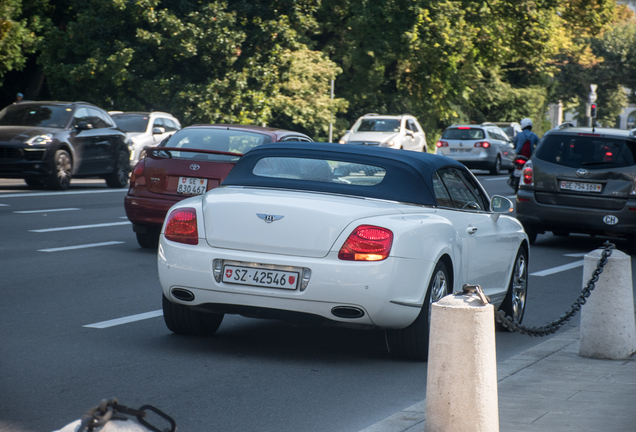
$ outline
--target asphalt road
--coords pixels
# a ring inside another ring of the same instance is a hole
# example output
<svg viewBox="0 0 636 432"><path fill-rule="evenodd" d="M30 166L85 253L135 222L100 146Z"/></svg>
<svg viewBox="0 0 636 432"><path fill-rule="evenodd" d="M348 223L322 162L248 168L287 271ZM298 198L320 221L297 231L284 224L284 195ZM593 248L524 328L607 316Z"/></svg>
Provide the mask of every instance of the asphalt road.
<svg viewBox="0 0 636 432"><path fill-rule="evenodd" d="M175 417L180 431L357 432L425 398L426 364L399 360L387 354L383 332L298 326L228 315L212 339L171 335L160 316L161 297L156 268L156 252L139 248L123 208L124 190L107 189L101 180L75 181L67 193L29 190L21 181L0 180L0 403L0 432L35 432L56 430L76 419L102 399L116 397L120 403L135 408L148 403ZM539 325L560 317L581 291L583 254L601 246L605 239L582 236L558 237L541 234L530 253L530 288L524 325ZM497 333L497 360L504 360L544 340L511 333ZM504 177L479 176L490 194L512 195ZM578 325L578 316L563 328Z"/></svg>

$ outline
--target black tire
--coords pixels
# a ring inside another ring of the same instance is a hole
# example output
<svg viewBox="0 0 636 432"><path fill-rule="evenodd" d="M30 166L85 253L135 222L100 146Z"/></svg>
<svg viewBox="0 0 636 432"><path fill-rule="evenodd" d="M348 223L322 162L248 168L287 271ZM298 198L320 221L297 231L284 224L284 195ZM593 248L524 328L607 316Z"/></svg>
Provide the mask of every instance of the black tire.
<svg viewBox="0 0 636 432"><path fill-rule="evenodd" d="M504 312L507 316L511 317L516 324L521 324L524 316L527 296L528 272L528 252L523 245L519 250L516 257L511 278L506 296L499 309ZM498 322L496 328L501 331L512 331L499 324Z"/></svg>
<svg viewBox="0 0 636 432"><path fill-rule="evenodd" d="M426 361L428 357L430 326L430 320L431 304L439 300L448 294L451 288L449 275L445 264L440 261L435 267L421 311L415 321L405 329L387 330L386 335L388 347L390 352L406 359L420 361Z"/></svg>
<svg viewBox="0 0 636 432"><path fill-rule="evenodd" d="M157 249L159 241L160 233L153 231L149 231L144 233L137 232L136 235L138 243L142 248L149 249Z"/></svg>
<svg viewBox="0 0 636 432"><path fill-rule="evenodd" d="M499 156L497 156L495 163L491 169L490 170L490 174L493 175L500 175L501 173L501 157Z"/></svg>
<svg viewBox="0 0 636 432"><path fill-rule="evenodd" d="M538 232L537 228L531 225L524 225L524 229L528 237L529 243L531 246L535 243L538 233Z"/></svg>
<svg viewBox="0 0 636 432"><path fill-rule="evenodd" d="M31 188L41 189L46 187L46 184L44 179L40 178L25 178L24 180L27 185Z"/></svg>
<svg viewBox="0 0 636 432"><path fill-rule="evenodd" d="M105 177L106 183L108 187L115 188L122 188L127 186L129 180L130 166L129 157L127 153L120 150L117 155L115 162L115 167L113 173Z"/></svg>
<svg viewBox="0 0 636 432"><path fill-rule="evenodd" d="M53 171L46 181L46 184L49 188L57 190L66 190L70 185L72 173L72 167L73 163L70 155L67 151L60 149L55 152L53 163Z"/></svg>
<svg viewBox="0 0 636 432"><path fill-rule="evenodd" d="M179 304L173 303L163 295L163 315L165 323L169 330L177 334L197 336L212 336L217 331L223 320L224 314L211 313L196 311L187 306Z"/></svg>

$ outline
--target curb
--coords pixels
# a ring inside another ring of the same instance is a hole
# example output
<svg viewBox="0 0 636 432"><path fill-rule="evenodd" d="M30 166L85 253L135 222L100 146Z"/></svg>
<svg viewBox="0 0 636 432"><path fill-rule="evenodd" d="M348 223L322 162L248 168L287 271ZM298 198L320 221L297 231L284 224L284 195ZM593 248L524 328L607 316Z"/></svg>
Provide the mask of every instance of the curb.
<svg viewBox="0 0 636 432"><path fill-rule="evenodd" d="M550 339L497 364L497 379L498 383L515 374L562 350L579 340L580 330L578 326L561 334L554 335ZM425 410L425 398L423 400L365 429L359 432L420 432L424 430Z"/></svg>

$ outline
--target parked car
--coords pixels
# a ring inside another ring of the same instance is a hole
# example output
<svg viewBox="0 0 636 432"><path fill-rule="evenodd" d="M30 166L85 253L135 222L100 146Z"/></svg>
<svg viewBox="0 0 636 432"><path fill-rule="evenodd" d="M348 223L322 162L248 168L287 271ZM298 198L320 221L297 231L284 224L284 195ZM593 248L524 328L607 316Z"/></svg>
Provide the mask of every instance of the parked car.
<svg viewBox="0 0 636 432"><path fill-rule="evenodd" d="M493 124L497 126L504 131L512 142L517 134L523 132L520 123L516 122L493 122Z"/></svg>
<svg viewBox="0 0 636 432"><path fill-rule="evenodd" d="M131 168L134 168L138 161L144 157L148 147L153 147L175 132L181 129L181 125L179 121L170 114L163 112L131 112L111 111L109 113L120 129L125 132L129 139L130 161Z"/></svg>
<svg viewBox="0 0 636 432"><path fill-rule="evenodd" d="M538 233L549 231L560 236L576 233L626 238L628 251L636 254L636 131L605 128L575 127L566 124L563 128L548 131L540 141L534 154L525 166L517 196L517 217L523 223L532 244Z"/></svg>
<svg viewBox="0 0 636 432"><path fill-rule="evenodd" d="M173 333L193 335L213 335L226 314L368 328L385 328L391 352L410 359L427 359L431 304L469 283L480 284L495 306L500 308L519 323L523 317L527 287L528 240L519 221L509 216L514 204L503 196L490 197L469 170L452 159L429 154L323 143L302 143L295 147L274 143L255 148L241 158L220 187L172 206L163 226L158 259L159 277L163 292L163 315L167 326Z"/></svg>
<svg viewBox="0 0 636 432"><path fill-rule="evenodd" d="M387 116L375 114L368 114L359 118L353 126L339 141L340 144L348 144L383 147L416 151L421 152L427 152L427 146L425 133L416 118L410 115L397 115Z"/></svg>
<svg viewBox="0 0 636 432"><path fill-rule="evenodd" d="M158 146L147 149L147 156L138 163L131 174L130 187L124 202L127 217L132 223L139 245L145 248L157 248L160 230L167 212L170 207L181 200L196 195L200 195L218 186L245 152L268 142L311 142L311 138L303 134L286 130L265 127L237 125L194 125L180 130Z"/></svg>
<svg viewBox="0 0 636 432"><path fill-rule="evenodd" d="M504 170L512 171L514 167L514 160L516 153L513 144L505 133L498 127L491 123L484 123L480 125L462 125L456 124L446 129L436 144L436 153L457 160L470 169L476 169L489 170L492 175L499 175Z"/></svg>
<svg viewBox="0 0 636 432"><path fill-rule="evenodd" d="M72 178L99 177L104 178L109 187L121 188L127 186L130 169L126 135L118 129L110 116L100 108L86 102L31 101L15 103L4 108L0 113L0 178L21 178L31 187L48 187L54 189L67 189Z"/></svg>

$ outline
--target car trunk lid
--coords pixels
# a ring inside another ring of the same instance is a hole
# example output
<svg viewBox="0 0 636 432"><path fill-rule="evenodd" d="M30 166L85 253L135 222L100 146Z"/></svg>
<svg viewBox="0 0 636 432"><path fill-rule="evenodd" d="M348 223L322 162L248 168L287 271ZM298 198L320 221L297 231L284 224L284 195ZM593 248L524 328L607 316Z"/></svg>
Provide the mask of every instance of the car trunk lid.
<svg viewBox="0 0 636 432"><path fill-rule="evenodd" d="M316 199L316 194L311 193L227 187L218 189L204 197L203 209L206 234L208 244L213 247L254 252L259 252L318 258L326 256L343 230L353 221L372 216L391 214L401 214L392 203L361 199L353 200L349 198L320 194L320 199Z"/></svg>

